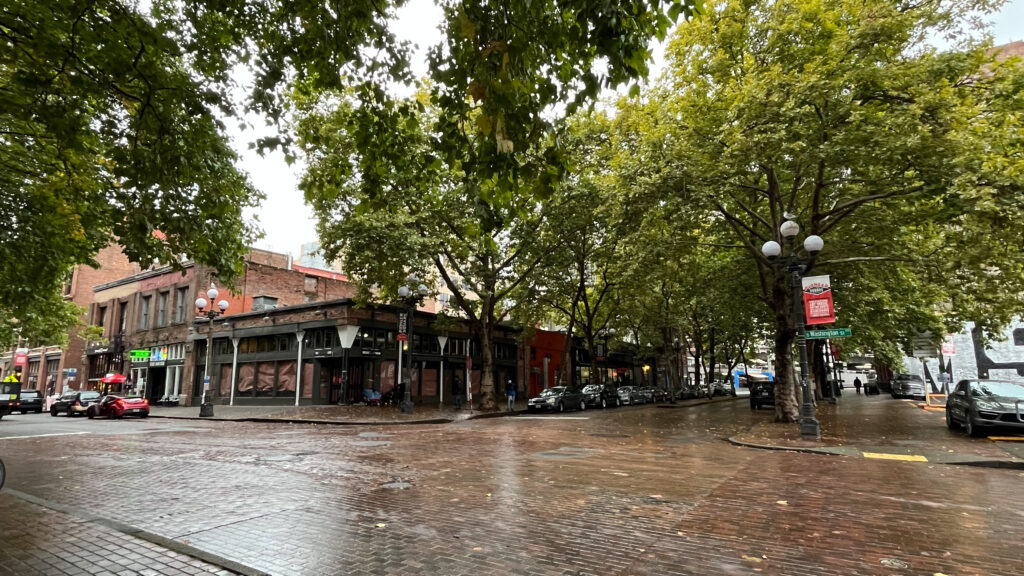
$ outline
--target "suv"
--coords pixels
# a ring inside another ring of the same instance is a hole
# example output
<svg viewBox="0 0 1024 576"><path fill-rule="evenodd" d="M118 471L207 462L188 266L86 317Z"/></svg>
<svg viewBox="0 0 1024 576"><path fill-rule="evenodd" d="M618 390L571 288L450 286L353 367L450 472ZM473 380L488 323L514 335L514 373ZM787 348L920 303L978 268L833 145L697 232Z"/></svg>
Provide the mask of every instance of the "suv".
<svg viewBox="0 0 1024 576"><path fill-rule="evenodd" d="M65 413L69 417L82 414L86 414L89 406L99 401L102 395L97 391L78 391L72 390L65 393L51 405L50 412L51 416L56 416L61 413Z"/></svg>
<svg viewBox="0 0 1024 576"><path fill-rule="evenodd" d="M41 413L43 409L43 398L40 392L34 389L20 391L20 412L23 414L30 412Z"/></svg>
<svg viewBox="0 0 1024 576"><path fill-rule="evenodd" d="M752 374L748 376L749 400L751 410L756 410L765 405L775 405L774 390L774 381L770 380L765 376Z"/></svg>
<svg viewBox="0 0 1024 576"><path fill-rule="evenodd" d="M5 415L17 410L19 410L20 402L19 397L22 385L18 382L0 382L0 420Z"/></svg>
<svg viewBox="0 0 1024 576"><path fill-rule="evenodd" d="M605 408L610 406L615 407L619 406L621 403L618 393L614 385L606 383L607 384L593 384L585 386L583 390L585 402L588 406Z"/></svg>
<svg viewBox="0 0 1024 576"><path fill-rule="evenodd" d="M925 386L921 376L910 374L896 374L891 383L891 394L893 398L911 398L925 400Z"/></svg>

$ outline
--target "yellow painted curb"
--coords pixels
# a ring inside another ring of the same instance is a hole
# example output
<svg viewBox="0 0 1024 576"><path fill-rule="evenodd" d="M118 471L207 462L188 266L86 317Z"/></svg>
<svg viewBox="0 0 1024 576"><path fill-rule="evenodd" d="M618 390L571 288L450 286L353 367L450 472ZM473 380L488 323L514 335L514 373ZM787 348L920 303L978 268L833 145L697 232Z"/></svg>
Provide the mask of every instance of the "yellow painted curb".
<svg viewBox="0 0 1024 576"><path fill-rule="evenodd" d="M1024 437L1018 436L1011 437L999 436L989 436L987 440L993 441L1016 442L1024 442Z"/></svg>
<svg viewBox="0 0 1024 576"><path fill-rule="evenodd" d="M908 455L884 453L877 453L863 452L863 456L866 458L870 458L890 460L921 462L926 462L928 461L926 457L918 455Z"/></svg>

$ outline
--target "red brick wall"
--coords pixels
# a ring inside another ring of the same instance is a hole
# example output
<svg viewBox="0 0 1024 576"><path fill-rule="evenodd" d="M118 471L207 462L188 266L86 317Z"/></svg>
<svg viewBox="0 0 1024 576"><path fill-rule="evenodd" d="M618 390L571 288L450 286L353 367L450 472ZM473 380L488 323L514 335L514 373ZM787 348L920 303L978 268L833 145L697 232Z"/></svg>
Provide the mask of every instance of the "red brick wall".
<svg viewBox="0 0 1024 576"><path fill-rule="evenodd" d="M278 306L289 306L311 302L331 300L356 296L356 287L347 281L310 275L297 270L289 270L256 263L249 263L243 276L236 280L234 287L230 291L212 275L212 270L206 269L200 271L196 297L204 296L212 279L219 291L218 300L225 299L229 304L227 315L251 312L254 298L264 296L277 298Z"/></svg>

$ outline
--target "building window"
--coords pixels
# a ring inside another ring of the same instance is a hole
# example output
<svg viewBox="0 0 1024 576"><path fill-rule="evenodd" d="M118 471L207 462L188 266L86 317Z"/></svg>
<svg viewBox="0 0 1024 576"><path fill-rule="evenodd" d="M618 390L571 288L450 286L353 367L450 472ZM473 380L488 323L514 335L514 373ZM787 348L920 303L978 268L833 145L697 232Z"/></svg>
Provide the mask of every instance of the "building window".
<svg viewBox="0 0 1024 576"><path fill-rule="evenodd" d="M166 320L167 302L169 294L168 292L160 292L157 297L157 311L156 326L162 326L166 325Z"/></svg>
<svg viewBox="0 0 1024 576"><path fill-rule="evenodd" d="M105 328L107 312L107 306L100 306L97 310L97 314L96 325L102 328Z"/></svg>
<svg viewBox="0 0 1024 576"><path fill-rule="evenodd" d="M119 309L119 329L118 333L123 334L125 330L126 326L127 306L127 302L123 301L118 303Z"/></svg>
<svg viewBox="0 0 1024 576"><path fill-rule="evenodd" d="M187 287L177 288L175 302L175 311L174 322L181 323L185 321L185 315L187 295Z"/></svg>
<svg viewBox="0 0 1024 576"><path fill-rule="evenodd" d="M149 327L149 318L150 312L151 296L144 296L141 300L141 305L139 327L142 330L147 330Z"/></svg>

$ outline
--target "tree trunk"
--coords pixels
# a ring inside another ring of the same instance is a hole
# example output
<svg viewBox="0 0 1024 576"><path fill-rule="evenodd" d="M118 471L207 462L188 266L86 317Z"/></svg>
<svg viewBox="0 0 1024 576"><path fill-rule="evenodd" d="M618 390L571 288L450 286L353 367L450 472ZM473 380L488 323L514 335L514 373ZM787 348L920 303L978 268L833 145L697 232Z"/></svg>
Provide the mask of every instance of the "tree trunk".
<svg viewBox="0 0 1024 576"><path fill-rule="evenodd" d="M716 331L713 325L710 330L710 342L709 351L710 357L709 376L707 384L707 393L708 399L712 397L714 392L713 387L717 376L716 349Z"/></svg>
<svg viewBox="0 0 1024 576"><path fill-rule="evenodd" d="M796 422L799 418L799 399L798 388L793 356L793 345L795 338L795 334L790 322L791 301L784 278L774 286L772 295L776 318L775 353L776 370L775 393L776 421L787 422Z"/></svg>
<svg viewBox="0 0 1024 576"><path fill-rule="evenodd" d="M551 385L557 386L565 383L571 381L571 376L573 372L572 365L572 336L573 324L571 321L569 328L566 333L558 372L559 378Z"/></svg>

